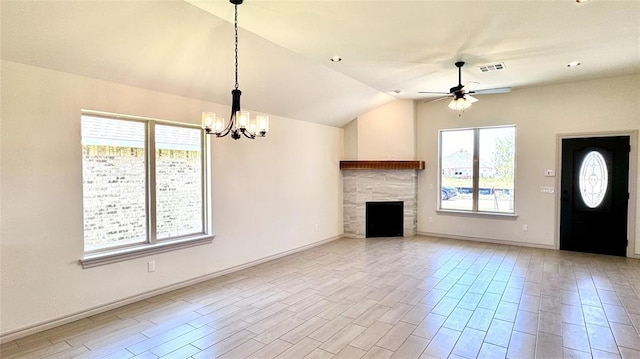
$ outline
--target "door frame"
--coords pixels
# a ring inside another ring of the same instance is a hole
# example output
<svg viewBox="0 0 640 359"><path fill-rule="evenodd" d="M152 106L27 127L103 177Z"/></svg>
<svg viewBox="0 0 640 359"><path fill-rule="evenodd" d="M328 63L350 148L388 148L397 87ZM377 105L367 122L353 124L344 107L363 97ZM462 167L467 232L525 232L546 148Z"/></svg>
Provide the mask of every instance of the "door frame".
<svg viewBox="0 0 640 359"><path fill-rule="evenodd" d="M640 250L640 244L637 247L636 244L640 239L636 237L637 182L638 176L638 130L631 130L627 131L596 132L584 133L565 133L557 134L556 147L556 172L554 197L555 205L555 232L554 245L556 250L560 250L560 228L561 204L560 197L561 181L562 159L562 139L569 139L597 137L629 136L631 149L629 156L629 181L628 185L629 197L627 213L627 233L628 245L626 251L626 257L633 258L640 258L640 253L636 251L636 247Z"/></svg>

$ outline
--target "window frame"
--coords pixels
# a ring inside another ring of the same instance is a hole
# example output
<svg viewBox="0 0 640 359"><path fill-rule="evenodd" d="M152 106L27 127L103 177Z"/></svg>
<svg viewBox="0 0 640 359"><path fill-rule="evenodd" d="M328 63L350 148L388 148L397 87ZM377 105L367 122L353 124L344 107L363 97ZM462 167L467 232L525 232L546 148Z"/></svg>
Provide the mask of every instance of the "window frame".
<svg viewBox="0 0 640 359"><path fill-rule="evenodd" d="M473 127L442 129L438 130L438 176L437 181L438 189L436 197L437 203L436 212L440 214L451 214L475 217L488 217L513 219L518 217L516 210L516 198L515 194L517 185L516 181L517 157L517 127L514 123L507 125L483 126ZM480 130L487 129L496 129L499 128L513 128L514 132L514 159L513 170L514 174L513 185L513 212L503 212L479 210L480 157ZM442 135L444 132L461 131L467 131L469 130L473 131L473 135L472 180L472 210L442 208L442 176L443 170Z"/></svg>
<svg viewBox="0 0 640 359"><path fill-rule="evenodd" d="M145 167L145 189L146 241L105 248L83 251L83 256L79 261L83 268L88 268L174 250L211 243L215 236L213 232L211 210L212 206L210 192L211 174L210 155L210 141L199 124L190 124L145 117L110 113L83 109L81 113L80 120L85 116L145 123L145 149L144 153ZM172 126L184 128L196 129L200 131L201 164L202 218L202 232L161 239L157 239L156 198L156 146L155 125ZM83 230L83 247L84 245L84 228Z"/></svg>

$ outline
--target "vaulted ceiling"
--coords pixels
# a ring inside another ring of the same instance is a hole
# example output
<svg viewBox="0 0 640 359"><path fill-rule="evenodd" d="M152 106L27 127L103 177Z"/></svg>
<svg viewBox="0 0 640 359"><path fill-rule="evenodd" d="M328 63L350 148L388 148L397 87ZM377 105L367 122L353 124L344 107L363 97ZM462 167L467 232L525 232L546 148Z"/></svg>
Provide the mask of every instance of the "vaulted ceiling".
<svg viewBox="0 0 640 359"><path fill-rule="evenodd" d="M480 82L479 89L502 87L520 88L614 76L640 72L640 1L592 0L583 4L570 0L530 1L368 1L342 0L294 1L246 0L238 7L240 24L239 77L243 108L333 126L341 126L362 113L395 99L428 99L418 91L447 91L458 82L454 61L464 60L463 81ZM234 84L233 7L227 0L91 1L4 1L0 2L2 59L26 64L229 105ZM504 63L504 71L481 73L477 66ZM580 61L582 66L567 68L567 62ZM329 60L334 54L343 58L338 64Z"/></svg>

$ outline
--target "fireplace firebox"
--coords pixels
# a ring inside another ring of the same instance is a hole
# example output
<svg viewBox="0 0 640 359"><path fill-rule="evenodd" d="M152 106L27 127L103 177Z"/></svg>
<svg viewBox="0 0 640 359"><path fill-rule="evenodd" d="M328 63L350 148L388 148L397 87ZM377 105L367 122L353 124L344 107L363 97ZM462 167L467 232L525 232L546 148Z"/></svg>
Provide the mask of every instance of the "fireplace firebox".
<svg viewBox="0 0 640 359"><path fill-rule="evenodd" d="M404 205L403 201L386 201L384 202L366 202L366 238L385 237L402 237L404 229L403 224Z"/></svg>

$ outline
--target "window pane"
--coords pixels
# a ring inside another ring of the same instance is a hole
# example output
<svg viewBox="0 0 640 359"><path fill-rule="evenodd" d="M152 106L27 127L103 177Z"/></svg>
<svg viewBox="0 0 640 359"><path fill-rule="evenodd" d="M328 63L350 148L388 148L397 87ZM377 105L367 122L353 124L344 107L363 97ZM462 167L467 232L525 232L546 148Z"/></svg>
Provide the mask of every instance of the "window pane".
<svg viewBox="0 0 640 359"><path fill-rule="evenodd" d="M156 125L155 129L156 163L156 215L157 239L162 239L199 233L203 233L203 196L201 148L201 129L161 125Z"/></svg>
<svg viewBox="0 0 640 359"><path fill-rule="evenodd" d="M145 184L145 123L110 119L82 115L81 121L83 160L83 196L84 218L84 239L85 251L90 251L148 241L147 240Z"/></svg>
<svg viewBox="0 0 640 359"><path fill-rule="evenodd" d="M478 211L514 213L514 190L515 156L515 127L501 127L499 128L479 128L479 194Z"/></svg>
<svg viewBox="0 0 640 359"><path fill-rule="evenodd" d="M473 182L473 154L474 130L452 130L452 131L441 131L441 186L440 209L473 210L472 198Z"/></svg>

